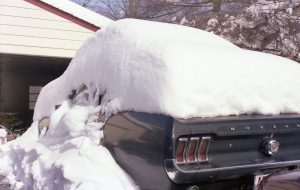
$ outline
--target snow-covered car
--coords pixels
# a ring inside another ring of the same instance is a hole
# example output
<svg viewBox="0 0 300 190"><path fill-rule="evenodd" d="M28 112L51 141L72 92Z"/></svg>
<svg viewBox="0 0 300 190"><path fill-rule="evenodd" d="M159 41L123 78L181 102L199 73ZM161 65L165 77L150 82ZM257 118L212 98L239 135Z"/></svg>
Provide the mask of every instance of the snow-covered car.
<svg viewBox="0 0 300 190"><path fill-rule="evenodd" d="M216 35L200 30L182 26L130 19L124 19L110 24L99 31L80 48L64 74L43 88L37 102L33 119L42 123L50 117L50 128L61 121L53 121L53 113L62 115L62 110L77 106L93 107L94 111L86 115L83 123L103 123L99 129L105 134L100 143L108 148L119 165L129 174L140 189L187 189L191 190L220 189L256 189L263 177L279 171L294 170L300 166L300 64L278 56L241 49ZM70 119L66 115L66 121L59 126L69 126L63 132L75 130ZM42 125L40 131L46 131ZM61 108L57 107L65 102Z"/></svg>

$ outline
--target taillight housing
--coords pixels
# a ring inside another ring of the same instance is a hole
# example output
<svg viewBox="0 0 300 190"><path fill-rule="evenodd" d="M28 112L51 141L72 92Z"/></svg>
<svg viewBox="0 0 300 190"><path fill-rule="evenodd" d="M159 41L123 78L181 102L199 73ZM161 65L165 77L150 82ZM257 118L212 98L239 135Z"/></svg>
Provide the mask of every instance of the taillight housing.
<svg viewBox="0 0 300 190"><path fill-rule="evenodd" d="M208 161L208 151L211 140L211 137L202 137L201 142L199 146L198 153L198 161L200 162L204 162Z"/></svg>
<svg viewBox="0 0 300 190"><path fill-rule="evenodd" d="M188 138L179 138L178 140L178 144L176 154L176 162L179 164L185 163L186 161L186 151L188 142Z"/></svg>
<svg viewBox="0 0 300 190"><path fill-rule="evenodd" d="M189 163L193 163L197 162L198 159L197 156L198 158L197 151L198 153L197 149L198 151L199 138L197 137L193 137L191 138L190 138L188 147L186 155L186 161Z"/></svg>
<svg viewBox="0 0 300 190"><path fill-rule="evenodd" d="M209 160L208 155L208 151L211 140L211 137L207 136L203 136L205 137L191 137L187 138L187 137L178 139L177 144L175 159L177 164L195 163L206 162Z"/></svg>

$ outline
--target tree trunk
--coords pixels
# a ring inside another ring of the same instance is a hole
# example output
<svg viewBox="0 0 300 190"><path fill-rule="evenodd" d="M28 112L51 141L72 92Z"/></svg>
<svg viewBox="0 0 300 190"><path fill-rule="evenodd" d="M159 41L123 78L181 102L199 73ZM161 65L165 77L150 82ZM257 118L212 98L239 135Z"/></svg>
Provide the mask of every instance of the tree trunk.
<svg viewBox="0 0 300 190"><path fill-rule="evenodd" d="M212 0L213 6L213 12L219 12L221 8L221 0Z"/></svg>

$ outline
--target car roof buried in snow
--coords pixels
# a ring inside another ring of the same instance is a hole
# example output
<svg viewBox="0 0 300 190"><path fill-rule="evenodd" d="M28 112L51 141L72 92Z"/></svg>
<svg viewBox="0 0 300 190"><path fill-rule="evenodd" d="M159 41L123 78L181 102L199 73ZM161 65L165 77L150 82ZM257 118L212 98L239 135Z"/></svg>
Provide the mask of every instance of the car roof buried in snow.
<svg viewBox="0 0 300 190"><path fill-rule="evenodd" d="M177 25L131 19L124 19L109 24L85 42L76 54L65 73L60 77L43 88L38 100L34 116L35 120L51 114L55 110L55 106L66 100L71 91L78 88L83 84L87 85L88 89L94 89L98 94L103 96L100 109L108 115L121 111L131 110L152 113L159 113L181 118L223 116L258 113L263 114L300 113L300 65L288 59L273 55L241 49L224 39L213 34L198 29Z"/></svg>

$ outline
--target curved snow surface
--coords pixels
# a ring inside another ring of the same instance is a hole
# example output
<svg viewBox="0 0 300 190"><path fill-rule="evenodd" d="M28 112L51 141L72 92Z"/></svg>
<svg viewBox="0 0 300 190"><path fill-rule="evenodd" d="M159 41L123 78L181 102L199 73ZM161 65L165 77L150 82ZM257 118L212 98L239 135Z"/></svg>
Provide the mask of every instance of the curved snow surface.
<svg viewBox="0 0 300 190"><path fill-rule="evenodd" d="M300 113L300 65L288 59L273 55L240 49L229 42L211 33L183 26L131 19L124 19L111 23L99 31L84 44L77 52L65 73L60 77L44 87L38 99L34 115L34 121L50 114L55 110L54 106L60 104L67 98L71 91L83 84L97 89L97 95L102 94L103 98L100 107L107 114L115 113L121 111L131 110L165 114L180 118L203 117L223 116L255 113L262 114Z"/></svg>

